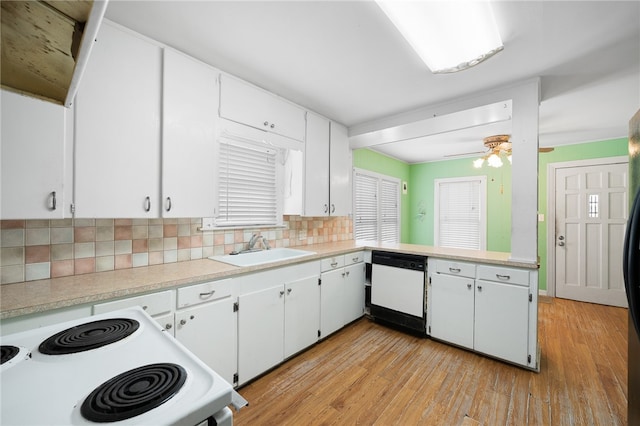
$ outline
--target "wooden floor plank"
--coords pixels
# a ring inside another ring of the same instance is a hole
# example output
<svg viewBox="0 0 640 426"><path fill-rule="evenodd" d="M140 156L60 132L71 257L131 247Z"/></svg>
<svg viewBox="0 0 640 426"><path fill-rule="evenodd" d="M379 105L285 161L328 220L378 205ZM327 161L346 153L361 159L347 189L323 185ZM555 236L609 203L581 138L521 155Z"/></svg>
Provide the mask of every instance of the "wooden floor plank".
<svg viewBox="0 0 640 426"><path fill-rule="evenodd" d="M251 404L234 415L235 425L427 425L619 425L626 425L627 389L627 309L541 297L539 305L539 341L541 349L540 373L536 373L430 339L418 337L386 327L364 318L338 332L239 390Z"/></svg>

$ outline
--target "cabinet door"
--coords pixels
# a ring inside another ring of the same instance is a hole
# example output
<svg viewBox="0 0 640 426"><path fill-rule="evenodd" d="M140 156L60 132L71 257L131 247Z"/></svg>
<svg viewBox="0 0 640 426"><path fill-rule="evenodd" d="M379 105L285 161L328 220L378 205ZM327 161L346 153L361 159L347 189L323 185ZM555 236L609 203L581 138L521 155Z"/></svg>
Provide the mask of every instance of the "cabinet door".
<svg viewBox="0 0 640 426"><path fill-rule="evenodd" d="M233 383L233 377L237 370L236 365L237 359L236 352L237 348L236 335L236 314L233 310L233 298L227 298L218 301L180 310L175 315L175 337L196 356L230 383Z"/></svg>
<svg viewBox="0 0 640 426"><path fill-rule="evenodd" d="M137 218L160 217L160 136L162 51L159 47L107 23L103 23L76 97L75 172L75 217L96 218Z"/></svg>
<svg viewBox="0 0 640 426"><path fill-rule="evenodd" d="M72 165L65 161L65 122L67 110L62 106L2 90L1 98L1 180L0 219L38 219L63 218L68 211L65 207L63 186L65 175L71 173Z"/></svg>
<svg viewBox="0 0 640 426"><path fill-rule="evenodd" d="M287 358L307 347L315 343L318 339L318 332L320 328L320 287L318 283L319 276L315 275L291 282L285 284L285 306L284 357Z"/></svg>
<svg viewBox="0 0 640 426"><path fill-rule="evenodd" d="M284 285L279 285L267 289L239 296L238 327L238 366L239 384L243 383L265 371L281 362L284 358Z"/></svg>
<svg viewBox="0 0 640 426"><path fill-rule="evenodd" d="M344 297L345 307L345 313L344 323L347 324L359 318L364 315L365 289L365 263L357 263L345 267Z"/></svg>
<svg viewBox="0 0 640 426"><path fill-rule="evenodd" d="M330 214L333 216L346 216L352 214L352 187L351 183L352 169L352 152L349 146L348 135L346 127L331 121L330 132Z"/></svg>
<svg viewBox="0 0 640 426"><path fill-rule="evenodd" d="M326 337L344 326L344 277L345 273L343 268L340 269L327 272L321 274L321 286L320 291L321 295L320 314L321 324L320 329L322 338Z"/></svg>
<svg viewBox="0 0 640 426"><path fill-rule="evenodd" d="M480 280L476 280L474 350L523 365L527 365L528 345L528 316L529 304L527 287Z"/></svg>
<svg viewBox="0 0 640 426"><path fill-rule="evenodd" d="M470 278L445 275L441 274L432 274L429 296L429 300L431 322L429 326L431 336L460 346L472 349L474 344L474 280Z"/></svg>
<svg viewBox="0 0 640 426"><path fill-rule="evenodd" d="M329 120L308 111L307 116L307 122L305 152L304 189L303 216L327 216L329 213L329 142L330 124Z"/></svg>
<svg viewBox="0 0 640 426"><path fill-rule="evenodd" d="M282 99L236 78L225 75L221 77L220 108L220 116L233 121L251 126L258 129L271 132L300 141L304 140L305 125L304 116L305 111L301 108Z"/></svg>
<svg viewBox="0 0 640 426"><path fill-rule="evenodd" d="M169 49L164 50L163 87L162 156L162 217L215 217L216 168L211 165L216 164L215 135L218 106L218 97L217 70Z"/></svg>

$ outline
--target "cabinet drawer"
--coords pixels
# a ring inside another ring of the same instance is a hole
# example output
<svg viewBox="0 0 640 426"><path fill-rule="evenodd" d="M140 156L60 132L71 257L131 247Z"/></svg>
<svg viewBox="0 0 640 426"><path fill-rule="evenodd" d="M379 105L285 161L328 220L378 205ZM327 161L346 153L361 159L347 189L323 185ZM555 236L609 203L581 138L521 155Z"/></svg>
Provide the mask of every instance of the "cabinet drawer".
<svg viewBox="0 0 640 426"><path fill-rule="evenodd" d="M126 299L98 304L93 306L93 313L94 315L137 306L142 307L148 315L155 316L172 312L173 306L173 291L169 290L162 292L134 297Z"/></svg>
<svg viewBox="0 0 640 426"><path fill-rule="evenodd" d="M360 251L360 252L351 253L344 255L345 265L360 263L364 261L364 251Z"/></svg>
<svg viewBox="0 0 640 426"><path fill-rule="evenodd" d="M336 256L328 258L321 260L321 272L329 271L343 267L345 264L345 256Z"/></svg>
<svg viewBox="0 0 640 426"><path fill-rule="evenodd" d="M219 281L209 282L178 289L177 292L177 308L183 308L227 297L231 295L231 278Z"/></svg>
<svg viewBox="0 0 640 426"><path fill-rule="evenodd" d="M477 269L478 273L477 277L478 279L527 286L529 285L529 270L509 268L479 265Z"/></svg>
<svg viewBox="0 0 640 426"><path fill-rule="evenodd" d="M436 260L436 272L445 274L475 278L476 266L473 264L461 262L457 262L448 260Z"/></svg>

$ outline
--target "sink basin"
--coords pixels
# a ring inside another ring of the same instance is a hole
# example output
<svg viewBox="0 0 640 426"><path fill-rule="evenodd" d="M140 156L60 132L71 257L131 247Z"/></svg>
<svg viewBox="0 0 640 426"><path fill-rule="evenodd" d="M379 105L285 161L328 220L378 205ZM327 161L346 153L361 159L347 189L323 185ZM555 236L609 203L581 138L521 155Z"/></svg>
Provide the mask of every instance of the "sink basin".
<svg viewBox="0 0 640 426"><path fill-rule="evenodd" d="M289 248L273 248L275 249L248 252L231 255L212 256L208 258L214 260L237 266L253 266L308 256L315 254L315 252Z"/></svg>

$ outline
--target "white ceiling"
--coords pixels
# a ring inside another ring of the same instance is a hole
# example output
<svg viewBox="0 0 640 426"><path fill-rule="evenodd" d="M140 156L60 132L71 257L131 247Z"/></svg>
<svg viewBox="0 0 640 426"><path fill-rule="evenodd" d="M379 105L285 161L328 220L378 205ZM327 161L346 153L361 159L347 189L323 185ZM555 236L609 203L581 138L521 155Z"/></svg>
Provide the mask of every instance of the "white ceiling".
<svg viewBox="0 0 640 426"><path fill-rule="evenodd" d="M280 95L349 127L351 135L381 127L376 121L432 105L463 99L467 96L536 77L541 77L540 146L553 146L622 137L628 134L628 120L640 106L640 1L501 1L493 3L494 12L505 47L503 52L474 68L454 74L435 75L430 72L373 1L133 1L111 0L106 13L107 18ZM482 150L482 137L510 131L510 123L505 123L406 142L377 146L376 150L411 163L435 160L447 156Z"/></svg>

